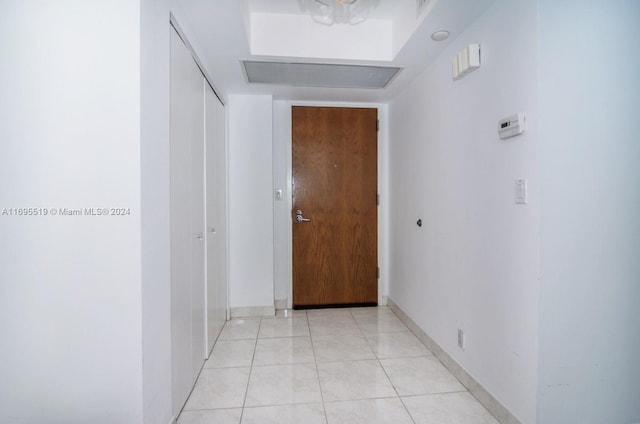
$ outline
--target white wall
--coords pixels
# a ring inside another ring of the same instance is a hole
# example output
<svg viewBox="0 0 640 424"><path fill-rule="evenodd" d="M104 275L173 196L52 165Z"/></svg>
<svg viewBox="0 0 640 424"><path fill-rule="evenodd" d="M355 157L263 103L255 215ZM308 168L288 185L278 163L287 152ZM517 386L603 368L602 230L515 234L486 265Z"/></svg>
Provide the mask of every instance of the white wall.
<svg viewBox="0 0 640 424"><path fill-rule="evenodd" d="M283 193L282 200L274 201L274 287L275 299L286 303L287 308L292 306L291 292L292 288L292 223L291 212L292 208L291 193L292 182L291 173L291 101L274 101L273 108L274 117L273 124L273 167L274 189L281 189Z"/></svg>
<svg viewBox="0 0 640 424"><path fill-rule="evenodd" d="M171 416L171 361L169 247L169 63L169 41L170 27L168 22L169 8L168 0L142 0L141 5L141 186L142 263L142 333L143 363L143 404L144 422L148 424L167 423Z"/></svg>
<svg viewBox="0 0 640 424"><path fill-rule="evenodd" d="M228 102L229 171L229 231L230 237L229 254L230 308L234 308L257 307L274 307L273 216L272 123L273 109L271 96L229 95Z"/></svg>
<svg viewBox="0 0 640 424"><path fill-rule="evenodd" d="M0 50L0 186L0 208L127 208L132 213L121 216L0 216L0 339L0 421L4 423L142 422L142 370L140 152L140 3L127 0L92 1L76 0L44 1L24 0L3 3L0 27L3 46Z"/></svg>
<svg viewBox="0 0 640 424"><path fill-rule="evenodd" d="M390 125L389 110L389 105L378 105L379 130L378 135L378 191L380 198L378 214L378 258L380 271L378 289L379 305L386 305L389 293L390 279L390 228L392 198L390 188L390 144L389 129Z"/></svg>
<svg viewBox="0 0 640 424"><path fill-rule="evenodd" d="M399 96L390 103L390 181L391 203L390 230L390 298L468 372L517 417L525 423L536 423L539 242L537 158L537 2L533 0L500 0L446 48L439 58ZM480 43L482 47L482 68L454 83L451 77L451 61L456 52L469 43ZM497 120L520 111L527 112L529 130L524 135L507 141L500 140L497 133ZM515 205L515 178L529 179L529 204ZM466 351L457 347L457 330L462 328L466 337ZM421 229L415 223L420 217L423 222Z"/></svg>
<svg viewBox="0 0 640 424"><path fill-rule="evenodd" d="M539 423L609 423L624 424L640 422L640 366L638 360L640 349L640 211L640 155L638 107L640 88L638 81L640 33L638 22L640 3L634 0L614 1L540 0L540 147L541 205L541 256L539 416Z"/></svg>

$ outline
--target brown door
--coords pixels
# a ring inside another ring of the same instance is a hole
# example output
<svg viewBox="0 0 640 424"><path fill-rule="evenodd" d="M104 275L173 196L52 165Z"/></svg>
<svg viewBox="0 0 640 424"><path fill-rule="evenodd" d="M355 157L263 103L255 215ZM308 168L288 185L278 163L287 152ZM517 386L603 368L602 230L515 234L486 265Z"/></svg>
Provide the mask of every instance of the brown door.
<svg viewBox="0 0 640 424"><path fill-rule="evenodd" d="M297 308L337 305L377 305L377 110L359 108L307 107L292 107L293 238L293 306Z"/></svg>

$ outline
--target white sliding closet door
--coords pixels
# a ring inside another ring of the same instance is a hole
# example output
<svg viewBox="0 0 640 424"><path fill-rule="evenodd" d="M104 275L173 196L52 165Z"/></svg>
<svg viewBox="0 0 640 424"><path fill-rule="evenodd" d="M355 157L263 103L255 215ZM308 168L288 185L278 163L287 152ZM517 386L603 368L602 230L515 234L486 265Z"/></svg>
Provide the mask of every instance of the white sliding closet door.
<svg viewBox="0 0 640 424"><path fill-rule="evenodd" d="M170 135L171 157L170 171L171 179L171 309L173 411L175 415L180 411L189 394L206 355L204 310L205 302L204 259L205 255L204 192L204 114L203 77L189 51L176 33L172 30L171 43L171 78Z"/></svg>
<svg viewBox="0 0 640 424"><path fill-rule="evenodd" d="M228 248L227 193L228 182L226 136L226 117L225 108L221 102L217 101L215 104L216 114L216 149L215 166L217 178L216 190L217 218L216 262L218 266L216 282L216 288L217 298L214 303L215 307L216 319L218 326L218 332L220 332L226 321L228 316L228 281L227 268Z"/></svg>
<svg viewBox="0 0 640 424"><path fill-rule="evenodd" d="M206 317L205 313L206 303L206 287L205 264L206 253L205 226L205 157L204 90L205 80L200 70L192 59L193 66L192 70L193 78L197 78L199 89L193 93L194 110L199 118L193 121L197 126L193 130L194 137L190 140L191 144L191 160L190 164L191 180L191 232L192 236L191 261L191 303L192 325L191 333L192 353L192 375L196 378L204 362L208 355L206 343Z"/></svg>
<svg viewBox="0 0 640 424"><path fill-rule="evenodd" d="M206 124L205 128L206 146L206 203L207 243L207 348L210 353L226 319L227 280L226 273L226 179L225 113L224 108L211 87L205 83L205 114Z"/></svg>

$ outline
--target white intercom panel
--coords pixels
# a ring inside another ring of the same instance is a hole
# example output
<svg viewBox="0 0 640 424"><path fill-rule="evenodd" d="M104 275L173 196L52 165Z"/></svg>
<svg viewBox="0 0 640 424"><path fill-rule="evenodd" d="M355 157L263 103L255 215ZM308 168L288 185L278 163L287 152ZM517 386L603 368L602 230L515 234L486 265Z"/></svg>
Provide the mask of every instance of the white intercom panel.
<svg viewBox="0 0 640 424"><path fill-rule="evenodd" d="M510 116L499 121L498 129L500 138L505 139L523 134L526 128L526 118L524 113L520 111L520 113Z"/></svg>

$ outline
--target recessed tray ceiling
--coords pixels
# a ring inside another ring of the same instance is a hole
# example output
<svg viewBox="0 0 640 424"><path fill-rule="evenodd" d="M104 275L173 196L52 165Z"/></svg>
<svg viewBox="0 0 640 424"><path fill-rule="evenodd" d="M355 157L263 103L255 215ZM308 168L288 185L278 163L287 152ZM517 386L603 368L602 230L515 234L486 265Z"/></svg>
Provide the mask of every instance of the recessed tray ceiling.
<svg viewBox="0 0 640 424"><path fill-rule="evenodd" d="M388 67L353 65L309 63L295 63L248 61L243 61L247 80L251 83L314 87L351 88L364 88L373 89L385 88L402 69L398 67Z"/></svg>

